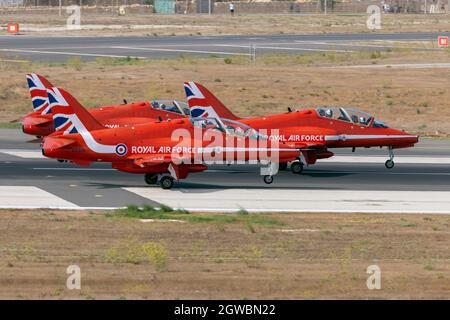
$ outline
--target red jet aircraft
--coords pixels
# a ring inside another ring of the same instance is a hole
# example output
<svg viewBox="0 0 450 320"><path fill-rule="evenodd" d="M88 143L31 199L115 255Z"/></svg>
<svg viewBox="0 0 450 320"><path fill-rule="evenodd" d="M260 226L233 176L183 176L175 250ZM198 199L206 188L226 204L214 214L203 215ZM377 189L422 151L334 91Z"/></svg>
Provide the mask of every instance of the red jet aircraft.
<svg viewBox="0 0 450 320"><path fill-rule="evenodd" d="M131 125L143 123L155 122L159 119L171 119L189 116L189 108L184 102L159 100L150 102L140 102L128 104L124 99L124 104L119 105L104 106L88 110L100 123L106 127L125 127ZM53 86L45 77L32 73L27 75L27 79L34 112L31 113L19 120L22 124L23 132L27 134L39 137L46 136L54 132L52 110L49 104L47 96L47 89L51 89Z"/></svg>
<svg viewBox="0 0 450 320"><path fill-rule="evenodd" d="M192 117L215 116L238 120L257 130L269 130L278 129L279 133L275 135L268 133L270 140L277 140L295 145L301 152L299 159L291 164L291 170L295 173L301 173L305 165L312 165L319 159L329 158L334 155L328 148L353 148L353 152L357 147L388 147L389 158L385 163L386 168L390 169L394 167L394 149L412 147L418 142L418 136L402 131L391 128L367 113L349 108L339 107L320 107L308 110L291 111L284 113L244 119L238 117L226 108L224 104L202 85L194 82L185 82L184 86ZM281 168L287 167L287 163L279 166Z"/></svg>
<svg viewBox="0 0 450 320"><path fill-rule="evenodd" d="M206 170L209 163L240 161L258 161L266 163L264 181L271 184L279 162L287 162L295 160L299 155L299 151L283 142L270 140L250 127L237 121L215 118L184 118L156 122L149 124L141 124L124 128L106 128L101 124L73 97L67 92L59 88L47 89L49 105L52 110L55 132L43 138L42 151L46 157L68 160L81 165L88 165L93 162L111 162L113 168L124 172L145 174L145 179L148 184L160 183L162 189L171 189L175 180L184 179L191 172L198 172Z"/></svg>

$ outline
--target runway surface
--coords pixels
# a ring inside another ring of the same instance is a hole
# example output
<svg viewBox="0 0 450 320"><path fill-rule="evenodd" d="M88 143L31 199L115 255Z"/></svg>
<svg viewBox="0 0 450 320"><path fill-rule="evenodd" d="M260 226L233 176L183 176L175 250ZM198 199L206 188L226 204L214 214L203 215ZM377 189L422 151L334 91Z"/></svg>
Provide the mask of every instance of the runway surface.
<svg viewBox="0 0 450 320"><path fill-rule="evenodd" d="M255 45L257 54L266 53L292 53L299 54L307 52L347 52L365 50L387 50L393 47L388 44L379 41L437 41L437 36L450 34L443 31L442 33L374 33L287 35L257 36L183 36L161 37L136 37L132 36L110 37L46 37L17 35L8 35L0 36L0 52L7 56L30 60L53 61L61 61L73 56L78 56L85 60L92 60L98 57L121 57L156 58L175 57L180 55L209 56L249 55L251 45ZM436 50L434 49L427 49L412 46L412 50Z"/></svg>
<svg viewBox="0 0 450 320"><path fill-rule="evenodd" d="M396 167L390 171L383 166L387 157L385 149L358 149L354 154L349 150L336 150L337 157L325 160L306 169L302 175L295 175L287 171L280 172L272 185L264 185L257 166L213 166L207 172L192 174L186 180L178 181L173 190L163 190L156 186L146 186L142 176L113 171L108 164L97 164L87 168L43 158L38 144L25 142L30 139L18 130L0 129L0 208L33 208L42 207L65 208L114 208L134 204L166 205L200 211L234 211L244 208L250 211L331 212L399 212L450 213L450 140L423 140L413 149L397 150Z"/></svg>

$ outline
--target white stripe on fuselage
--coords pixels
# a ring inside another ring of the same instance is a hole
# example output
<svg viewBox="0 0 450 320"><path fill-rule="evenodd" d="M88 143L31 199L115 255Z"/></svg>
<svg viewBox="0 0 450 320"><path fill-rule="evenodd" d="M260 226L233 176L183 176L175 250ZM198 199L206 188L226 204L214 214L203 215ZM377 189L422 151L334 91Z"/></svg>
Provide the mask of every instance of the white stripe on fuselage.
<svg viewBox="0 0 450 320"><path fill-rule="evenodd" d="M325 136L325 140L328 141L352 140L375 139L401 139L412 138L416 138L416 136L412 135L349 135L343 134L341 135L329 135Z"/></svg>
<svg viewBox="0 0 450 320"><path fill-rule="evenodd" d="M104 154L115 154L116 145L106 145L98 143L80 120L75 114L70 115L64 114L57 114L53 116L56 117L60 116L69 118L72 124L64 133L64 135L69 134L70 131L74 126L78 132L82 137L89 149L97 153Z"/></svg>

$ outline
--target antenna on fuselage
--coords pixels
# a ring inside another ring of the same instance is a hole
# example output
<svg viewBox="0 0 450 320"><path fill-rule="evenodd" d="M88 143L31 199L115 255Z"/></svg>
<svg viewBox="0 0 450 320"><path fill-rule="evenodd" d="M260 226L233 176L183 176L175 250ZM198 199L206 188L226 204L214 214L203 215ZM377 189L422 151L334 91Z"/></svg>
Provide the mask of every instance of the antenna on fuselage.
<svg viewBox="0 0 450 320"><path fill-rule="evenodd" d="M159 121L162 122L163 120L164 119L160 116L158 116Z"/></svg>
<svg viewBox="0 0 450 320"><path fill-rule="evenodd" d="M128 104L127 100L125 99L123 99L123 104Z"/></svg>
<svg viewBox="0 0 450 320"><path fill-rule="evenodd" d="M291 107L288 107L287 109L289 113L293 111Z"/></svg>

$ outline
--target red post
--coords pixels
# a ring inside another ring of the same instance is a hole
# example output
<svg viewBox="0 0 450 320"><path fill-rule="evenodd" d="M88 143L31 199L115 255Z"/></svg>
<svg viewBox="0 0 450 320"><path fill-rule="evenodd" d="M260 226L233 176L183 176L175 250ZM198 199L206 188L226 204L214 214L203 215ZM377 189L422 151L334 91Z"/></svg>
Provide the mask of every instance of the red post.
<svg viewBox="0 0 450 320"><path fill-rule="evenodd" d="M438 43L439 47L448 47L449 45L449 37L445 36L439 36L438 39Z"/></svg>
<svg viewBox="0 0 450 320"><path fill-rule="evenodd" d="M7 26L7 32L10 33L19 33L19 24L17 23L8 23Z"/></svg>

